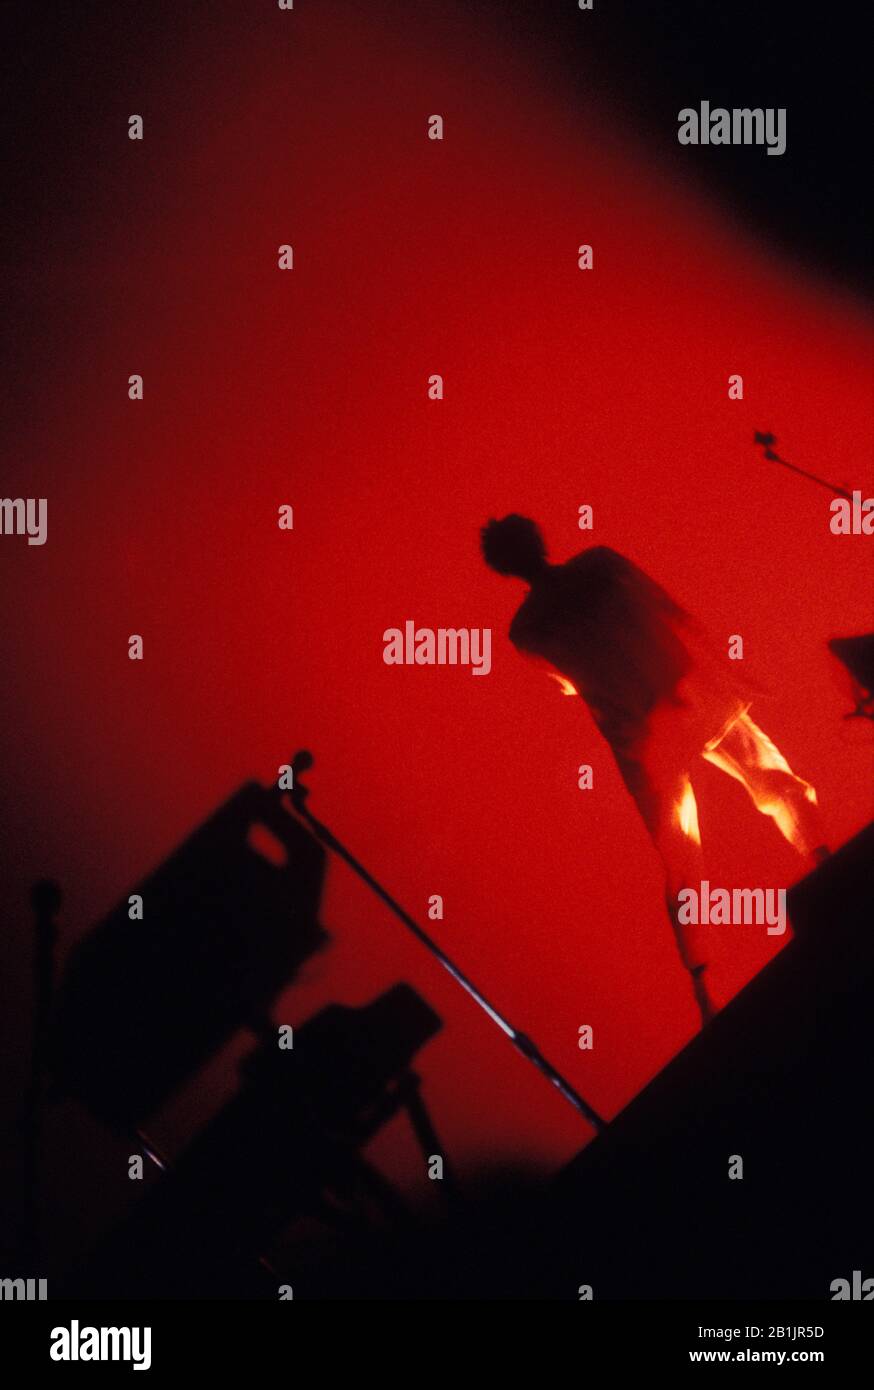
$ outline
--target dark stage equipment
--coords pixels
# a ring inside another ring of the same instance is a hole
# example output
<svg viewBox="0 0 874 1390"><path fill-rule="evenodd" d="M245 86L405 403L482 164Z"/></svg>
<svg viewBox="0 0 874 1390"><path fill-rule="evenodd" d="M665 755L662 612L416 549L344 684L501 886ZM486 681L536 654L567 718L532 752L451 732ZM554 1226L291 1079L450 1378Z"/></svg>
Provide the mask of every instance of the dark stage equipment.
<svg viewBox="0 0 874 1390"><path fill-rule="evenodd" d="M848 719L857 717L874 719L874 634L867 634L855 637L832 639L828 644L830 650L847 670L852 678L856 707L843 717Z"/></svg>
<svg viewBox="0 0 874 1390"><path fill-rule="evenodd" d="M127 897L73 950L58 992L51 1061L56 1093L72 1095L106 1123L125 1133L139 1127L242 1026L260 1033L268 1022L267 1010L301 965L329 939L317 920L324 873L324 851L282 804L279 791L251 783L240 789L159 868L132 891L142 899L142 920L132 920ZM254 848L250 837L259 830L268 833L283 863L272 862Z"/></svg>
<svg viewBox="0 0 874 1390"><path fill-rule="evenodd" d="M873 824L789 892L794 937L779 955L542 1191L498 1167L476 1203L450 1213L445 1225L398 1232L333 1258L312 1259L300 1281L306 1297L353 1298L364 1288L374 1298L536 1299L577 1301L586 1285L595 1299L829 1300L833 1280L873 1276L874 1220L870 1203L860 1203L874 1172L874 1104L870 1087L861 1083L871 1051L869 1022L874 984ZM729 1166L740 1157L744 1177L729 1179Z"/></svg>
<svg viewBox="0 0 874 1390"><path fill-rule="evenodd" d="M869 1055L868 1020L874 984L872 825L789 892L793 940L544 1191L499 1167L477 1201L451 1201L441 1224L423 1225L363 1154L366 1144L392 1116L407 1113L424 1159L445 1154L421 1100L411 1058L439 1030L440 1020L410 987L401 983L361 1010L332 1005L295 1032L293 1049L280 1049L264 1003L324 937L316 922L326 847L341 855L520 1046L483 997L308 809L300 776L312 759L300 754L294 761L294 817L277 789L244 788L142 886L145 910L163 904L156 955L139 979L133 1025L116 1022L116 1000L127 997L123 968L138 952L118 937L139 928L122 904L79 948L62 988L61 1031L66 1057L55 1062L70 1091L118 1129L131 1131L237 1026L248 1022L259 1036L241 1070L239 1090L84 1263L70 1271L60 1290L83 1297L276 1298L278 1286L300 1274L303 1297L443 1297L577 1298L584 1284L603 1298L829 1298L830 1283L865 1267L874 1234L871 1212L857 1209L874 1162L874 1103L859 1083L860 1061ZM202 886L219 878L226 903L212 966L198 974L186 952L202 963L212 928ZM249 835L255 823L267 826L288 854L284 868L251 851ZM242 966L239 910L253 901L251 949L269 956ZM120 1026L135 1063L129 1086L126 1056L114 1056L102 1029ZM194 931L185 933L184 893L194 865ZM300 1222L319 1224L320 1240L300 1243ZM180 1031L182 1015L196 1020L200 1031ZM447 1170L441 1195L456 1196ZM728 1177L740 1159L744 1176Z"/></svg>
<svg viewBox="0 0 874 1390"><path fill-rule="evenodd" d="M360 1010L332 1004L294 1033L292 1046L282 1046L268 1007L308 957L328 940L317 920L327 856L279 789L248 784L232 797L74 949L59 989L50 1053L53 1099L71 1095L153 1161L163 1173L118 1229L69 1273L69 1291L88 1297L276 1297L276 1280L262 1254L290 1221L306 1215L349 1235L377 1215L389 1225L409 1219L403 1200L360 1151L382 1126L401 1111L408 1117L423 1154L423 1171L434 1155L443 1163L441 1194L450 1199L456 1194L449 1162L422 1100L410 1059L442 1027L439 1017L407 984L398 984ZM141 1128L240 1027L252 1031L257 1047L241 1065L237 1093L171 1165ZM33 896L39 910L41 980L50 954L56 898L43 888ZM36 1039L44 1037L49 981L42 992Z"/></svg>
<svg viewBox="0 0 874 1390"><path fill-rule="evenodd" d="M384 1124L403 1110L410 1118L423 1152L423 1172L430 1157L443 1152L418 1095L418 1079L409 1067L413 1056L441 1027L440 1019L407 984L398 984L361 1009L331 1005L295 1032L293 1049L281 1050L273 1038L243 1063L240 1093L197 1136L178 1160L86 1263L69 1274L69 1293L88 1298L277 1298L280 1279L262 1256L291 1221L304 1215L321 1221L347 1240L359 1240L370 1224L404 1225L411 1217L395 1190L359 1152Z"/></svg>

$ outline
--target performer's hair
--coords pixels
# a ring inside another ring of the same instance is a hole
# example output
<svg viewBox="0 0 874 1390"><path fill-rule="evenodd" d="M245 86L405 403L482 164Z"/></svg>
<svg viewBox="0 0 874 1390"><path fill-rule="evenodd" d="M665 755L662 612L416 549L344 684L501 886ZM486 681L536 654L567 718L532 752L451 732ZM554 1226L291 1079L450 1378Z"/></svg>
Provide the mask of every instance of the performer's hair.
<svg viewBox="0 0 874 1390"><path fill-rule="evenodd" d="M511 514L500 520L491 519L481 530L481 543L483 555L488 565L502 575L510 575L531 581L544 567L546 556L546 547L540 531L535 522L518 514Z"/></svg>

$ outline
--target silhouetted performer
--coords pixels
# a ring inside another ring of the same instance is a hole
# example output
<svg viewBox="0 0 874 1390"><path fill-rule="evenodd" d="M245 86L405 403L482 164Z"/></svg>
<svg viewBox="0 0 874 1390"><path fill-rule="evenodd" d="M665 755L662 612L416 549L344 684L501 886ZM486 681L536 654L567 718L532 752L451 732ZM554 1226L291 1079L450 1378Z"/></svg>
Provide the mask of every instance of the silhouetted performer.
<svg viewBox="0 0 874 1390"><path fill-rule="evenodd" d="M540 530L529 518L513 515L490 521L481 533L484 558L495 571L527 580L531 588L509 628L511 641L523 654L543 660L569 681L587 703L613 754L665 867L667 904L683 964L689 972L704 1022L713 1014L703 975L707 965L707 928L683 925L677 919L677 895L682 888L699 888L703 868L692 772L701 756L744 784L758 810L773 818L781 832L800 854L818 861L827 854L813 788L794 774L781 753L748 715L753 693L725 664L702 628L636 565L608 547L592 547L561 565L549 564Z"/></svg>

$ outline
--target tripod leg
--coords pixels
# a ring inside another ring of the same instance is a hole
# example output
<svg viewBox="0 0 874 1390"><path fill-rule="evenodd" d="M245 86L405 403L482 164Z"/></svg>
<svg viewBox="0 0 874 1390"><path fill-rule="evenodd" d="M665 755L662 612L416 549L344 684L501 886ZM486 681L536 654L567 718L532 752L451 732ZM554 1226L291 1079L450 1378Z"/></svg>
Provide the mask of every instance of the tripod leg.
<svg viewBox="0 0 874 1390"><path fill-rule="evenodd" d="M451 1200L458 1200L459 1194L453 1171L445 1155L445 1151L440 1141L421 1096L419 1075L410 1071L398 1083L398 1093L401 1103L408 1113L412 1126L427 1164L433 1156L441 1156L443 1177L441 1181L442 1195Z"/></svg>

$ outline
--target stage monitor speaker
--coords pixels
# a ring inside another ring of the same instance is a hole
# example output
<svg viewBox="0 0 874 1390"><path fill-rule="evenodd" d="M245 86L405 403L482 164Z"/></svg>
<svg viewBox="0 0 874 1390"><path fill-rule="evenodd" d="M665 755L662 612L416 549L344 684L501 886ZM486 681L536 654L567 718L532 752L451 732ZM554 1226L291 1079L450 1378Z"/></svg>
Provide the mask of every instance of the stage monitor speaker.
<svg viewBox="0 0 874 1390"><path fill-rule="evenodd" d="M51 1067L56 1088L77 1098L104 1121L124 1131L142 1124L190 1077L242 1026L261 1027L272 1001L292 979L303 962L329 939L317 920L325 867L325 851L284 805L277 790L247 783L148 877L135 887L74 949L60 985L54 1021ZM130 896L142 900L142 918L131 917Z"/></svg>

